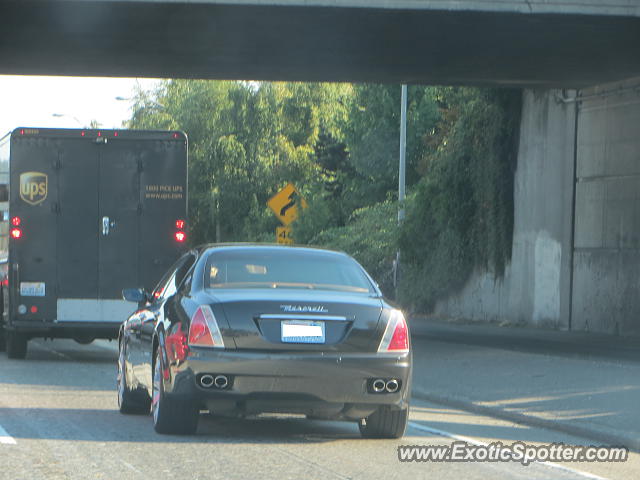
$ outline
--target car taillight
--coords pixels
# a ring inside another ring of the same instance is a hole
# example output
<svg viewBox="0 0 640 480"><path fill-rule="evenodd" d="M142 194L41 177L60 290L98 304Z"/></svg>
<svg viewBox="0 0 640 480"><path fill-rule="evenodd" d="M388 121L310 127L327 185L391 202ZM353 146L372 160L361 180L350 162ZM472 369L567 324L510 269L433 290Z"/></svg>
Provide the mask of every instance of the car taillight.
<svg viewBox="0 0 640 480"><path fill-rule="evenodd" d="M398 310L394 310L391 314L386 328L378 349L378 352L395 352L400 353L409 351L409 334L406 321L402 313Z"/></svg>
<svg viewBox="0 0 640 480"><path fill-rule="evenodd" d="M189 346L197 346L219 348L224 348L224 344L220 330L216 319L211 309L208 305L203 305L198 308L192 317L189 329Z"/></svg>

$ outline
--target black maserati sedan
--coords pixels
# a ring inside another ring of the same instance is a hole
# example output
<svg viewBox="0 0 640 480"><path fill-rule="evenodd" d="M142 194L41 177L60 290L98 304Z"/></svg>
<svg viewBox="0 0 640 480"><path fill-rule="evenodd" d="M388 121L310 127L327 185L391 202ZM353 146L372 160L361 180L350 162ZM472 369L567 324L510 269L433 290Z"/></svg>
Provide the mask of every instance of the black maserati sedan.
<svg viewBox="0 0 640 480"><path fill-rule="evenodd" d="M136 289L124 289L123 298L138 304L138 308L120 328L117 385L119 408L122 413L152 414L154 428L158 433L186 434L195 433L201 409L216 415L251 415L265 413L303 414L309 418L357 421L363 437L398 438L404 435L408 419L412 364L409 330L403 314L384 300L376 284L360 265L346 254L322 249L268 245L203 245L186 253L168 270L153 292Z"/></svg>

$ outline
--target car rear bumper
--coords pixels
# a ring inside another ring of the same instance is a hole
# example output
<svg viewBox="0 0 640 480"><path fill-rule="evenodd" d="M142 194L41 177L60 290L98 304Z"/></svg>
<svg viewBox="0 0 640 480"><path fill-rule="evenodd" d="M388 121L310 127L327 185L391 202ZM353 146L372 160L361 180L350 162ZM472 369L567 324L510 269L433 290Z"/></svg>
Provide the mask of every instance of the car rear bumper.
<svg viewBox="0 0 640 480"><path fill-rule="evenodd" d="M260 413L264 412L299 413L321 417L353 419L363 418L383 404L395 408L406 408L410 394L411 382L411 354L354 354L320 353L309 354L224 351L215 352L208 350L204 351L193 349L185 363L171 368L171 377L165 388L167 394L191 397L204 408L208 408L216 413ZM223 389L215 387L205 388L198 383L202 374L223 375L228 378L229 386ZM375 379L397 379L401 387L397 391L376 393L372 391L371 382Z"/></svg>

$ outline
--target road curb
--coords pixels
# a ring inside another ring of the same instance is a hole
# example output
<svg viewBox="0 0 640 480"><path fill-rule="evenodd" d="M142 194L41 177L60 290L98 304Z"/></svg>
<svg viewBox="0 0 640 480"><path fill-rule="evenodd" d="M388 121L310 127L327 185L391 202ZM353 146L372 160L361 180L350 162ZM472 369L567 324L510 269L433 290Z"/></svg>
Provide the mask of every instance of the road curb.
<svg viewBox="0 0 640 480"><path fill-rule="evenodd" d="M623 446L640 453L640 436L636 438L621 434L613 434L571 424L558 420L551 420L506 410L502 408L476 404L470 401L458 398L453 398L417 390L413 387L412 395L416 398L434 403L488 416L529 426L543 428L589 439L613 446Z"/></svg>

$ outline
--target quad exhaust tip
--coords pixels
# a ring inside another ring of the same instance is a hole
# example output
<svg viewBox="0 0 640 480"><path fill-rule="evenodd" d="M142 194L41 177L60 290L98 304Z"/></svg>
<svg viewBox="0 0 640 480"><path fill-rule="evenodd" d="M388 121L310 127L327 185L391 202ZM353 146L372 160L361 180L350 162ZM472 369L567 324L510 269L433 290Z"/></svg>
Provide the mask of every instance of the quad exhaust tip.
<svg viewBox="0 0 640 480"><path fill-rule="evenodd" d="M399 391L401 386L401 380L394 378L389 379L381 378L371 379L369 386L369 391L376 394L387 393L393 394Z"/></svg>
<svg viewBox="0 0 640 480"><path fill-rule="evenodd" d="M217 388L222 389L226 388L229 384L228 378L224 375L217 375L214 380L214 383Z"/></svg>
<svg viewBox="0 0 640 480"><path fill-rule="evenodd" d="M394 393L398 391L399 387L399 383L396 379L392 379L386 382L386 391L390 393Z"/></svg>
<svg viewBox="0 0 640 480"><path fill-rule="evenodd" d="M215 381L213 376L209 374L205 374L200 377L200 385L205 388L209 388L213 386Z"/></svg>
<svg viewBox="0 0 640 480"><path fill-rule="evenodd" d="M216 375L215 377L211 374L204 374L199 377L198 383L201 387L206 388L210 388L214 387L218 389L226 389L229 385L229 378L225 375Z"/></svg>
<svg viewBox="0 0 640 480"><path fill-rule="evenodd" d="M375 393L380 393L384 391L386 386L385 380L381 379L377 379L372 382L372 388Z"/></svg>

